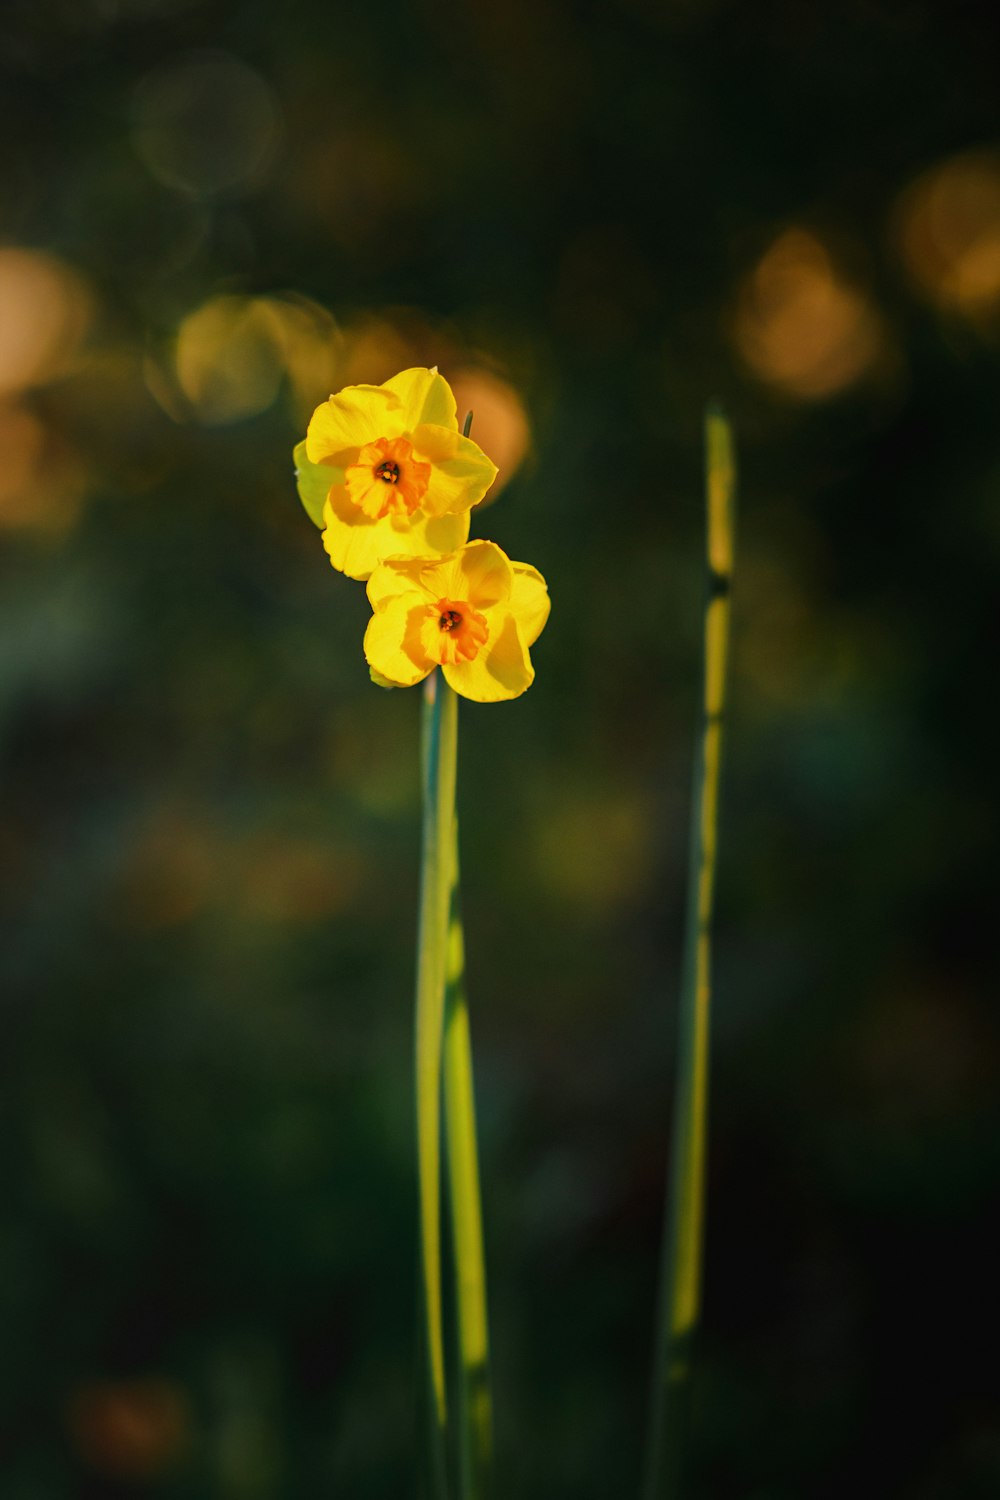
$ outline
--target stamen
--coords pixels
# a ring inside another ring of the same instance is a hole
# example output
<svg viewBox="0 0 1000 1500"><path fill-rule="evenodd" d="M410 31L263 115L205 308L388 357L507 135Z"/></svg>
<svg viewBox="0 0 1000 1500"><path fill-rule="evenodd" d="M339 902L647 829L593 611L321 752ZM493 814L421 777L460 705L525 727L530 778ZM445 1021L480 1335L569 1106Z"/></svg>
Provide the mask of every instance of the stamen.
<svg viewBox="0 0 1000 1500"><path fill-rule="evenodd" d="M439 616L439 629L443 632L452 632L461 626L462 622L462 618L459 612L455 610L446 610Z"/></svg>
<svg viewBox="0 0 1000 1500"><path fill-rule="evenodd" d="M386 460L375 468L375 476L387 484L394 484L398 483L399 477L399 465L392 461Z"/></svg>

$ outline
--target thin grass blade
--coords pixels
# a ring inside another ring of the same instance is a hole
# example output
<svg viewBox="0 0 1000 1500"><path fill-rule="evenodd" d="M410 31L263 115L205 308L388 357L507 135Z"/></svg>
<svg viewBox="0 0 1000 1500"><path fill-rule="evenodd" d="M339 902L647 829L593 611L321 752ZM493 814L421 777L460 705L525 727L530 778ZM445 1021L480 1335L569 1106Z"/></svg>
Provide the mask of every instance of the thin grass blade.
<svg viewBox="0 0 1000 1500"><path fill-rule="evenodd" d="M685 939L679 1014L679 1032L673 1130L662 1255L649 1437L644 1482L644 1500L673 1500L680 1494L688 1435L692 1352L700 1315L708 1112L711 940L718 834L718 801L730 618L730 592L734 553L736 471L732 431L722 411L713 405L706 414L707 587L705 608L702 712L696 742Z"/></svg>

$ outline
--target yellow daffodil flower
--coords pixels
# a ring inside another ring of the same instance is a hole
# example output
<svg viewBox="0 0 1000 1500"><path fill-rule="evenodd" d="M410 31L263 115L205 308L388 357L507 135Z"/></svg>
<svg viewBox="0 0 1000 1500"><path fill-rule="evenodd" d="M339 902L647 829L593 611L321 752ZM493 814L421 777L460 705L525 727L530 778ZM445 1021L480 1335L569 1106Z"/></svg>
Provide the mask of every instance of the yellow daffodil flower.
<svg viewBox="0 0 1000 1500"><path fill-rule="evenodd" d="M459 433L455 400L449 385L435 369L408 368L380 386L351 385L319 406L311 418L305 440L295 450L297 484L301 500L314 523L323 528L323 543L335 568L353 578L365 580L384 559L398 555L431 557L455 551L468 537L471 508L483 498L499 471L476 444Z"/></svg>
<svg viewBox="0 0 1000 1500"><path fill-rule="evenodd" d="M510 561L500 547L490 541L474 541L442 558L393 558L373 570L367 591L374 613L365 634L364 649L374 681L384 687L412 686L426 677L440 664L446 681L458 694L477 702L495 702L519 697L535 679L528 650L545 626L549 611L549 597L544 579L534 567Z"/></svg>

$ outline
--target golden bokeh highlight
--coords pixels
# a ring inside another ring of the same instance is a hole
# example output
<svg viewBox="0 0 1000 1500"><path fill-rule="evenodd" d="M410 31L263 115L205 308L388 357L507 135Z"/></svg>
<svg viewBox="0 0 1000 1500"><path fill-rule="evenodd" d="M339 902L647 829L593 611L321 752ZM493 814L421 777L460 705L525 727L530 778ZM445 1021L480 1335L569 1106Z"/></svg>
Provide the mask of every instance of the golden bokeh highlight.
<svg viewBox="0 0 1000 1500"><path fill-rule="evenodd" d="M91 317L91 300L81 275L56 257L40 251L5 246L0 249L0 396L36 387L63 373L70 365L86 333Z"/></svg>
<svg viewBox="0 0 1000 1500"><path fill-rule="evenodd" d="M846 389L870 371L884 351L884 333L880 317L869 297L842 274L819 238L802 228L788 229L768 248L740 289L733 331L734 342L742 359L757 378L791 397L808 401L826 399Z"/></svg>
<svg viewBox="0 0 1000 1500"><path fill-rule="evenodd" d="M280 134L279 109L273 92L259 72L231 54L211 49L176 58L139 81L133 100L132 140L139 157L156 180L177 191L203 197L258 186L272 164Z"/></svg>
<svg viewBox="0 0 1000 1500"><path fill-rule="evenodd" d="M469 366L457 370L449 379L456 398L459 423L463 422L466 412L473 411L473 437L499 468L498 476L478 508L495 499L517 471L526 456L530 442L530 428L523 402L510 384L485 369Z"/></svg>
<svg viewBox="0 0 1000 1500"><path fill-rule="evenodd" d="M87 1466L109 1479L134 1483L155 1479L174 1463L189 1443L191 1421L188 1401L182 1389L165 1379L147 1378L124 1381L95 1381L81 1385L69 1398L67 1416L72 1445Z"/></svg>
<svg viewBox="0 0 1000 1500"><path fill-rule="evenodd" d="M0 401L0 531L32 531L61 536L77 518L86 486L86 472L81 459L64 439L50 431L38 415L19 403Z"/></svg>
<svg viewBox="0 0 1000 1500"><path fill-rule="evenodd" d="M344 337L333 316L317 302L294 294L285 296L256 299L257 314L269 329L284 366L290 384L297 419L301 424L306 422L317 405L324 400L336 389L343 357Z"/></svg>
<svg viewBox="0 0 1000 1500"><path fill-rule="evenodd" d="M146 378L151 392L170 415L181 419L186 413L205 426L227 425L260 414L274 403L287 377L298 419L304 421L313 408L336 388L343 340L331 315L307 298L282 297L252 298L225 294L208 300L184 318L177 333L172 374L177 386L160 366L148 363Z"/></svg>
<svg viewBox="0 0 1000 1500"><path fill-rule="evenodd" d="M895 213L897 244L910 275L925 297L940 307L977 323L1000 311L1000 153L981 151L958 155L926 171L902 195Z"/></svg>
<svg viewBox="0 0 1000 1500"><path fill-rule="evenodd" d="M9 246L0 248L0 530L25 530L61 534L67 530L78 514L86 483L84 467L73 447L22 400L29 392L77 370L82 358L81 349L93 317L93 299L82 276L59 258L44 251Z"/></svg>
<svg viewBox="0 0 1000 1500"><path fill-rule="evenodd" d="M196 418L206 426L225 425L263 412L275 401L284 370L267 321L261 318L254 299L237 296L220 296L210 300L184 318L177 335L175 362L177 381Z"/></svg>
<svg viewBox="0 0 1000 1500"><path fill-rule="evenodd" d="M24 509L24 497L30 492L41 464L45 435L43 425L37 416L22 407L12 404L0 407L0 524L17 524Z"/></svg>
<svg viewBox="0 0 1000 1500"><path fill-rule="evenodd" d="M342 386L365 383L381 384L402 369L436 363L440 365L445 355L451 351L451 340L437 332L421 317L406 310L399 310L395 316L363 315L353 321L347 330L340 377Z"/></svg>

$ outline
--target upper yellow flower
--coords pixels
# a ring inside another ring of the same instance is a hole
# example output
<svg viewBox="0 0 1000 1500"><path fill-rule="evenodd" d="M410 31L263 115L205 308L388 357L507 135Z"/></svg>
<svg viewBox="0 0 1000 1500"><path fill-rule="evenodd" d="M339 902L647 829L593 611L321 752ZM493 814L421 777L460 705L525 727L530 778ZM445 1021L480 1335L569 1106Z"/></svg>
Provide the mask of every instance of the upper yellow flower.
<svg viewBox="0 0 1000 1500"><path fill-rule="evenodd" d="M434 369L414 368L402 372L380 386L351 385L319 406L311 417L305 441L295 448L298 491L313 522L324 528L323 541L334 567L355 579L366 579L385 558L401 555L430 557L460 548L468 536L471 508L485 496L498 470L473 441L459 433L455 400L447 381Z"/></svg>
<svg viewBox="0 0 1000 1500"><path fill-rule="evenodd" d="M550 607L545 579L532 566L511 562L499 546L489 541L475 541L440 559L398 557L384 563L373 572L366 591L374 612L365 635L364 648L374 681L385 687L415 685L439 665L447 682L460 695L482 703L516 698L529 687L535 676L528 651L545 625Z"/></svg>

